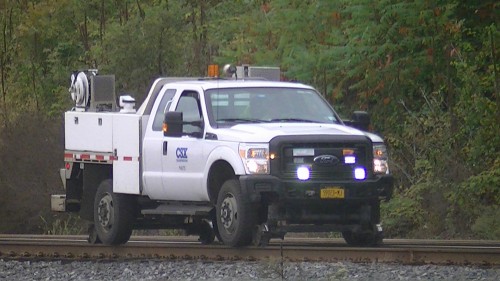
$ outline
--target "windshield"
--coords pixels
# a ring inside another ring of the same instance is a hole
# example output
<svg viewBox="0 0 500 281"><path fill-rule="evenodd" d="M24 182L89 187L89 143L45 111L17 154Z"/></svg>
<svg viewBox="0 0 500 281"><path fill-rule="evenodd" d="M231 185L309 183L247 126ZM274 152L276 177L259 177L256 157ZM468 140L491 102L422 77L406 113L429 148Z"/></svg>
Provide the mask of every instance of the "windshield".
<svg viewBox="0 0 500 281"><path fill-rule="evenodd" d="M314 90L297 88L269 88L238 88L214 89L206 91L206 97L208 104L209 118L212 124L218 127L231 126L238 123L292 122L337 123L338 121L336 114L324 99Z"/></svg>

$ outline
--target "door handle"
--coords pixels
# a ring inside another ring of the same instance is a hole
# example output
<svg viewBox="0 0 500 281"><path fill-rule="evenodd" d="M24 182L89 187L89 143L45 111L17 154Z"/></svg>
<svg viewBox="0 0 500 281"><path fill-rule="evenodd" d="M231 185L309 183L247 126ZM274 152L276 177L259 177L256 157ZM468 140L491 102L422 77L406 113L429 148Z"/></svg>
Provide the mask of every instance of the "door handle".
<svg viewBox="0 0 500 281"><path fill-rule="evenodd" d="M164 141L163 144L163 155L167 155L167 150L168 146L167 145L167 141Z"/></svg>

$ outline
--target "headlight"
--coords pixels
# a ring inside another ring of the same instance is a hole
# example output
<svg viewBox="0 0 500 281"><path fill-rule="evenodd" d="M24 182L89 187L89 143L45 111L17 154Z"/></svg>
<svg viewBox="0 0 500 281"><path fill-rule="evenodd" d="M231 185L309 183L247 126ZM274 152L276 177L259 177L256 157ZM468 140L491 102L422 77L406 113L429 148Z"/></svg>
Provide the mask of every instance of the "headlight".
<svg viewBox="0 0 500 281"><path fill-rule="evenodd" d="M241 143L239 146L239 153L242 160L244 164L245 168L247 174L269 174L269 148L268 144L255 144Z"/></svg>
<svg viewBox="0 0 500 281"><path fill-rule="evenodd" d="M384 144L374 144L373 147L373 153L374 157L373 162L373 170L375 174L389 174L388 159L388 155L386 147Z"/></svg>

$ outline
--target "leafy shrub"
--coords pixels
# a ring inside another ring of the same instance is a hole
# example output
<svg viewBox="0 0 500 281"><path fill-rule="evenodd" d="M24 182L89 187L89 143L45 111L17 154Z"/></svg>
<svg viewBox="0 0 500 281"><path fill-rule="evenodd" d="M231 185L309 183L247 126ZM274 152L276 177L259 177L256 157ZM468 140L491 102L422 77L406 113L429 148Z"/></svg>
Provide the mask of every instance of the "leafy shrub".
<svg viewBox="0 0 500 281"><path fill-rule="evenodd" d="M474 236L480 239L500 240L500 220L497 218L500 218L500 207L496 206L489 206L487 207L481 208L482 210L481 214L477 218L472 226L472 229Z"/></svg>
<svg viewBox="0 0 500 281"><path fill-rule="evenodd" d="M420 207L418 202L411 198L404 197L400 195L395 197L390 201L381 205L381 213L384 230L384 236L392 238L397 238L406 237L407 233L419 228L423 225L425 213Z"/></svg>
<svg viewBox="0 0 500 281"><path fill-rule="evenodd" d="M490 169L470 178L452 190L448 196L452 208L448 215L448 227L453 233L457 233L463 235L466 233L476 238L482 238L495 236L499 239L499 224L497 223L499 210L500 202L500 159L497 159L494 164Z"/></svg>

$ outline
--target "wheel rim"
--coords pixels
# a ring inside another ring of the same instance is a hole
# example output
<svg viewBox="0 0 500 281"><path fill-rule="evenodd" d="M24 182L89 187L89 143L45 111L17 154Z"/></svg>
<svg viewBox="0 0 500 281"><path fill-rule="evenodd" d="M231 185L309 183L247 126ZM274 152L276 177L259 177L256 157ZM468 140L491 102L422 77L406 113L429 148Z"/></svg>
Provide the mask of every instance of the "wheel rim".
<svg viewBox="0 0 500 281"><path fill-rule="evenodd" d="M111 228L113 224L114 218L114 212L113 201L111 195L107 192L101 199L98 205L97 216L98 214L98 220L100 225L104 231L109 231Z"/></svg>
<svg viewBox="0 0 500 281"><path fill-rule="evenodd" d="M236 228L237 228L238 220L237 202L233 194L228 193L224 199L221 205L221 209L220 214L221 221L224 228L228 233L233 233Z"/></svg>

